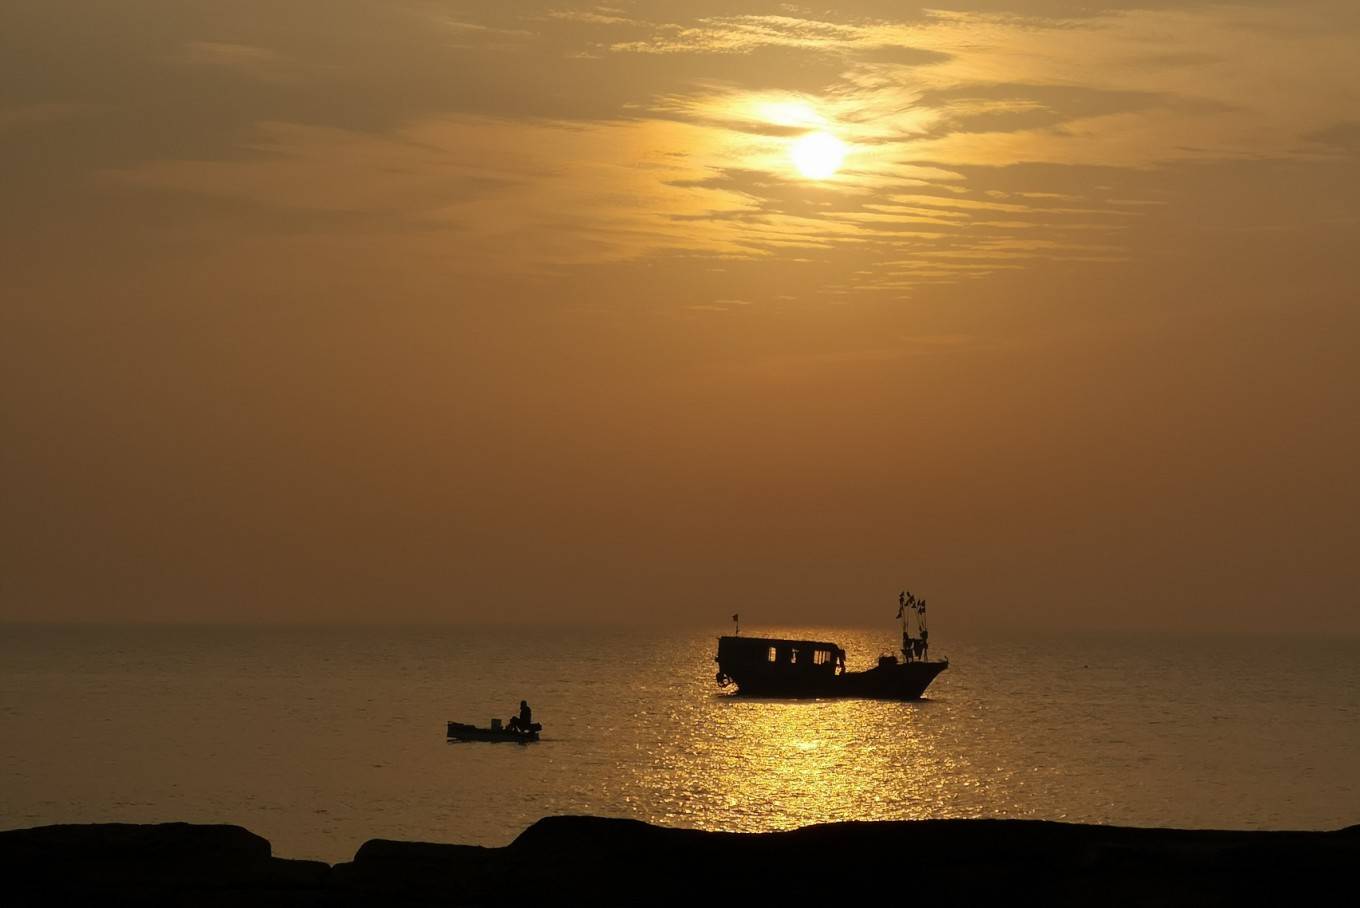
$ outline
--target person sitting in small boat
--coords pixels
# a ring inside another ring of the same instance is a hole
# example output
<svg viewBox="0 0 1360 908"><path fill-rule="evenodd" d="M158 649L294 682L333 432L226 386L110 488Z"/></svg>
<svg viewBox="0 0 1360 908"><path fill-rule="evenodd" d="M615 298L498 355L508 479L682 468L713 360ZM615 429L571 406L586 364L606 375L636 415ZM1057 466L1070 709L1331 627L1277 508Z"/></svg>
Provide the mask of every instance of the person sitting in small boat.
<svg viewBox="0 0 1360 908"><path fill-rule="evenodd" d="M532 711L526 701L522 700L520 706L520 711L518 716L513 716L508 720L507 725L508 730L523 733L527 733L533 730L532 725Z"/></svg>

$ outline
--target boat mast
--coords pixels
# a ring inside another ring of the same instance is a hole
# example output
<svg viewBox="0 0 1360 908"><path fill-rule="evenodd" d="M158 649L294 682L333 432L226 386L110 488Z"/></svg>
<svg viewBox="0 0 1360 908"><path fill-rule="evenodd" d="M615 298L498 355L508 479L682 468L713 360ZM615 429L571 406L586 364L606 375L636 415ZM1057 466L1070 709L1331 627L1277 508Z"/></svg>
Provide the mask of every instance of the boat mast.
<svg viewBox="0 0 1360 908"><path fill-rule="evenodd" d="M916 608L918 619L918 628L920 636L920 645L921 657L923 661L928 661L928 631L926 625L926 600L922 599L918 601Z"/></svg>
<svg viewBox="0 0 1360 908"><path fill-rule="evenodd" d="M926 628L926 600L916 598L910 591L903 591L899 596L899 608L898 617L902 622L902 652L905 661L912 662L918 655L923 661L928 659L928 632ZM917 616L917 623L920 636L913 639L909 633L908 611L914 611Z"/></svg>
<svg viewBox="0 0 1360 908"><path fill-rule="evenodd" d="M903 591L899 595L899 606L898 617L902 623L902 642L901 651L905 661L912 661L912 648L910 642L907 612L914 606L915 598L910 592Z"/></svg>

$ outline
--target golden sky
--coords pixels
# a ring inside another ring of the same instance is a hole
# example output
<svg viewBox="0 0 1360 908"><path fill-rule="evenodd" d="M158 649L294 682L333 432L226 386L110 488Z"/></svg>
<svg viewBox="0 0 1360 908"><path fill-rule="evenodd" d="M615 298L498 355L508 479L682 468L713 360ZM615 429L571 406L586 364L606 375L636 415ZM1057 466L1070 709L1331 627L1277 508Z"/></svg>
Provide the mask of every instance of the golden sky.
<svg viewBox="0 0 1360 908"><path fill-rule="evenodd" d="M11 0L0 8L0 427L0 620L651 621L721 622L737 609L755 624L889 620L903 585L925 593L959 629L1056 627L1359 631L1360 395L1360 5L1348 0L967 1L922 7L878 0L819 5L738 2L470 3L435 0Z"/></svg>

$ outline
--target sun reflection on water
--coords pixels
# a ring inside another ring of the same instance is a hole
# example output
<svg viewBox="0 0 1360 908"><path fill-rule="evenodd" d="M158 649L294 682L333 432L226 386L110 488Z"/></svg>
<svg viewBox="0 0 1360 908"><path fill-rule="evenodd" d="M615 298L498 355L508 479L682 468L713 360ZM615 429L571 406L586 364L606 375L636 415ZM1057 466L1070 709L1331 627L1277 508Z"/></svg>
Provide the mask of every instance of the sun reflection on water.
<svg viewBox="0 0 1360 908"><path fill-rule="evenodd" d="M685 744L659 740L633 770L631 799L655 822L729 830L769 830L848 819L897 819L959 814L947 807L956 796L981 782L953 748L940 739L941 704L925 701L906 703L869 701L796 701L749 699L713 694L710 687L674 720Z"/></svg>

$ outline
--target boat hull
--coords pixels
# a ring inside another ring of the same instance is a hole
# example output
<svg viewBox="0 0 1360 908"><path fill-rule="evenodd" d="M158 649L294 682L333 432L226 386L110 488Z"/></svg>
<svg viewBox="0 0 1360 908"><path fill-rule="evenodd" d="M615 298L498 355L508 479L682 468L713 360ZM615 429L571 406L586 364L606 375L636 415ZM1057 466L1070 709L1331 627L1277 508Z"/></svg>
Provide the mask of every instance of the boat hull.
<svg viewBox="0 0 1360 908"><path fill-rule="evenodd" d="M540 740L538 731L520 732L503 729L498 730L481 728L462 723L448 722L447 736L449 740L516 743L527 743Z"/></svg>
<svg viewBox="0 0 1360 908"><path fill-rule="evenodd" d="M737 696L802 699L831 698L850 698L896 700L919 700L931 682L948 667L948 661L916 661L881 666L865 671L826 675L801 677L784 673L744 670L740 668L724 669L737 688Z"/></svg>

